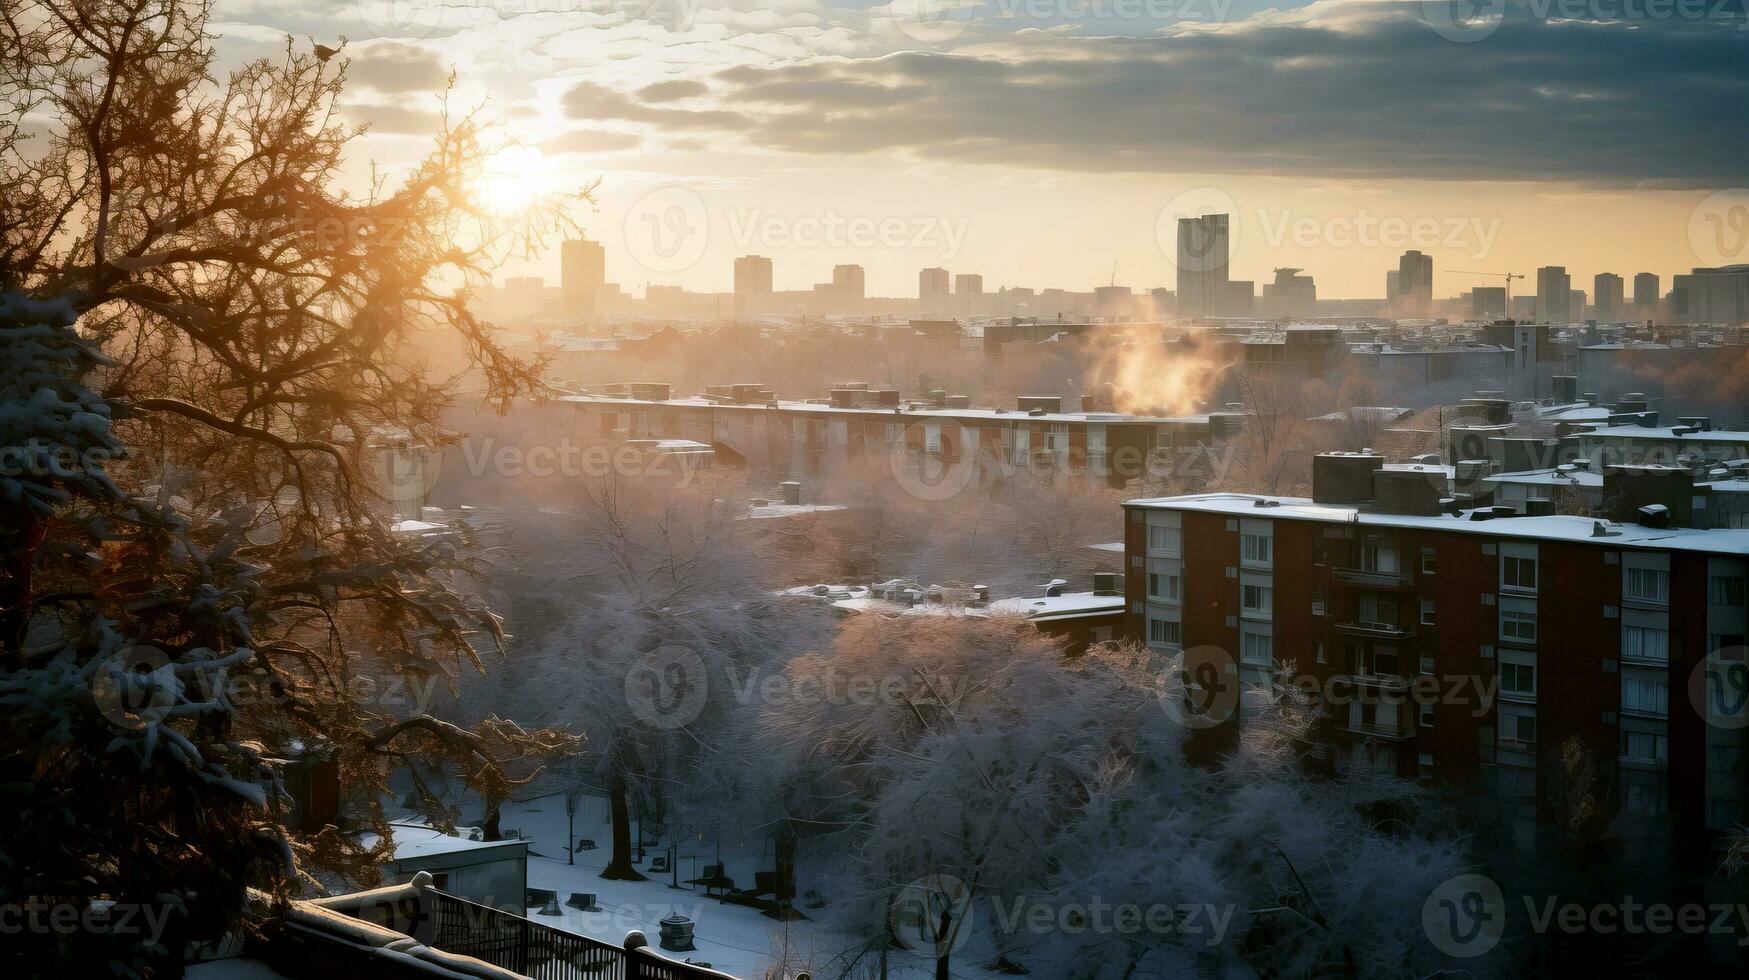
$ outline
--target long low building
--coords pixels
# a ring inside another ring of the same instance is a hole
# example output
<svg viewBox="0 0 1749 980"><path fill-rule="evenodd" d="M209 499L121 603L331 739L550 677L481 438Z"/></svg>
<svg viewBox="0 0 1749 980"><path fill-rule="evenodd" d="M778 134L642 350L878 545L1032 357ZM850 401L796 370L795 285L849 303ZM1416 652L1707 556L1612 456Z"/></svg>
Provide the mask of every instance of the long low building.
<svg viewBox="0 0 1749 980"><path fill-rule="evenodd" d="M1244 723L1244 688L1290 677L1323 703L1334 742L1356 744L1377 769L1490 789L1513 816L1515 831L1527 835L1558 806L1564 746L1576 738L1598 762L1607 802L1628 820L1705 837L1745 821L1745 636L1749 631L1749 531L1668 527L1662 507L1648 506L1634 524L1565 516L1500 517L1507 509L1402 513L1381 509L1370 486L1383 459L1353 454L1320 458L1311 499L1224 493L1128 501L1126 508L1127 634L1158 649L1184 652L1188 676L1204 681L1192 723L1213 730Z"/></svg>
<svg viewBox="0 0 1749 980"><path fill-rule="evenodd" d="M622 392L564 397L577 410L577 436L585 441L618 442L643 439L687 439L711 446L718 466L739 464L772 472L783 480L844 475L857 460L876 460L929 493L944 485L956 490L1027 471L1045 478L1089 477L1119 488L1148 474L1150 466L1196 466L1211 458L1207 448L1236 434L1243 416L1235 412L1183 417L1142 417L1110 412L1065 410L1056 396L1021 397L1015 409L973 408L964 397L938 395L930 401L899 402L896 390L836 389L828 402L777 400L762 385L736 386L699 396L672 398L665 385L628 385Z"/></svg>

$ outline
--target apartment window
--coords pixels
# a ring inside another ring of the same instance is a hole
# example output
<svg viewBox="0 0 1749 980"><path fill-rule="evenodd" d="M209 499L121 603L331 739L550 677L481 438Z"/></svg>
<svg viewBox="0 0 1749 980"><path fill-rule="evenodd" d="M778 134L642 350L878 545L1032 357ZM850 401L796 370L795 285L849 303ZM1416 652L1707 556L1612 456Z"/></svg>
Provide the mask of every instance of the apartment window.
<svg viewBox="0 0 1749 980"><path fill-rule="evenodd" d="M1244 612L1267 614L1271 612L1273 588L1258 584L1243 584L1242 589L1242 608Z"/></svg>
<svg viewBox="0 0 1749 980"><path fill-rule="evenodd" d="M1180 528L1155 525L1149 525L1149 550L1177 556L1181 551L1182 532Z"/></svg>
<svg viewBox="0 0 1749 980"><path fill-rule="evenodd" d="M1667 571L1648 568L1630 567L1625 570L1624 599L1658 603L1667 603L1669 598L1669 575Z"/></svg>
<svg viewBox="0 0 1749 980"><path fill-rule="evenodd" d="M1176 621L1154 618L1150 618L1148 622L1149 634L1149 644L1159 646L1175 647L1181 645L1181 623Z"/></svg>
<svg viewBox="0 0 1749 980"><path fill-rule="evenodd" d="M1066 452L1069 448L1069 433L1066 425L1054 424L1045 434L1045 448L1052 452Z"/></svg>
<svg viewBox="0 0 1749 980"><path fill-rule="evenodd" d="M1741 751L1738 746L1719 744L1708 745L1707 755L1708 771L1718 773L1732 773L1737 770L1741 756Z"/></svg>
<svg viewBox="0 0 1749 980"><path fill-rule="evenodd" d="M1430 728L1434 727L1436 705L1431 702L1421 702L1418 706L1418 723L1420 728Z"/></svg>
<svg viewBox="0 0 1749 980"><path fill-rule="evenodd" d="M1536 740L1536 715L1526 713L1506 715L1501 719L1504 726L1504 736L1507 740L1527 744L1534 744Z"/></svg>
<svg viewBox="0 0 1749 980"><path fill-rule="evenodd" d="M1507 554L1501 557L1501 584L1503 589L1533 592L1537 590L1538 562L1534 556L1527 557L1520 555Z"/></svg>
<svg viewBox="0 0 1749 980"><path fill-rule="evenodd" d="M1432 754L1428 753L1418 753L1418 776L1422 779L1432 779L1434 775L1434 758Z"/></svg>
<svg viewBox="0 0 1749 980"><path fill-rule="evenodd" d="M1181 592L1182 578L1179 574L1151 572L1148 577L1150 598L1168 602L1176 603L1181 601Z"/></svg>
<svg viewBox="0 0 1749 980"><path fill-rule="evenodd" d="M1711 604L1723 606L1744 606L1749 597L1746 593L1746 580L1744 576L1715 576L1710 579L1709 600Z"/></svg>
<svg viewBox="0 0 1749 980"><path fill-rule="evenodd" d="M1252 631L1245 631L1242 636L1242 660L1247 664L1269 665L1273 660L1273 647L1271 634Z"/></svg>
<svg viewBox="0 0 1749 980"><path fill-rule="evenodd" d="M1650 627L1629 625L1623 627L1622 656L1629 659L1668 662L1668 630Z"/></svg>
<svg viewBox="0 0 1749 980"><path fill-rule="evenodd" d="M1382 595L1378 593L1366 592L1359 596L1359 613L1358 618L1360 622L1394 627L1398 625L1398 615L1397 598L1392 595Z"/></svg>
<svg viewBox="0 0 1749 980"><path fill-rule="evenodd" d="M1624 711L1659 717L1667 716L1668 690L1667 682L1651 679L1624 677L1622 689L1622 707Z"/></svg>
<svg viewBox="0 0 1749 980"><path fill-rule="evenodd" d="M1419 601L1420 611L1420 624L1427 626L1436 626L1436 605L1433 599L1424 598Z"/></svg>
<svg viewBox="0 0 1749 980"><path fill-rule="evenodd" d="M1247 533L1242 535L1242 558L1245 563L1268 565L1271 561L1271 553L1272 537L1265 535Z"/></svg>
<svg viewBox="0 0 1749 980"><path fill-rule="evenodd" d="M1528 664L1502 662L1500 666L1501 692L1505 694L1532 697L1536 695L1535 680L1535 666Z"/></svg>
<svg viewBox="0 0 1749 980"><path fill-rule="evenodd" d="M1421 574L1430 576L1435 575L1437 566L1436 553L1433 548L1423 548L1421 551Z"/></svg>
<svg viewBox="0 0 1749 980"><path fill-rule="evenodd" d="M924 452L933 455L940 455L942 451L941 426L937 425L925 425L923 429L924 443Z"/></svg>
<svg viewBox="0 0 1749 980"><path fill-rule="evenodd" d="M1418 669L1420 674L1430 676L1435 674L1435 657L1423 654L1418 659L1419 664Z"/></svg>
<svg viewBox="0 0 1749 980"><path fill-rule="evenodd" d="M1534 644L1537 640L1538 633L1536 609L1534 603L1522 602L1503 602L1499 605L1499 634L1502 640L1509 640L1524 644Z"/></svg>
<svg viewBox="0 0 1749 980"><path fill-rule="evenodd" d="M1623 755L1632 759L1649 762L1663 762L1667 760L1667 736L1645 732L1623 731Z"/></svg>
<svg viewBox="0 0 1749 980"><path fill-rule="evenodd" d="M1327 657L1325 645L1322 641L1316 641L1314 645L1314 652L1315 662L1321 664L1327 663Z"/></svg>
<svg viewBox="0 0 1749 980"><path fill-rule="evenodd" d="M1393 574L1400 572L1400 558L1399 551L1395 546L1368 542L1361 545L1362 569L1366 571Z"/></svg>

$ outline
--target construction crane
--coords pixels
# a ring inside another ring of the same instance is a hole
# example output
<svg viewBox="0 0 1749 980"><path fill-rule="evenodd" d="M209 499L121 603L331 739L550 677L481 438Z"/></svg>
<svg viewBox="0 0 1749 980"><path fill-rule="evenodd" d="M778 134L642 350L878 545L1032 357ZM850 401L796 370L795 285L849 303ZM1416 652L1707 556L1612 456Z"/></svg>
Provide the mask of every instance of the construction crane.
<svg viewBox="0 0 1749 980"><path fill-rule="evenodd" d="M1512 281L1526 278L1523 274L1469 271L1465 270L1446 270L1450 273L1455 274L1491 277L1503 277L1505 281L1506 299L1506 308L1504 312L1507 316L1511 315L1512 306L1511 299Z"/></svg>

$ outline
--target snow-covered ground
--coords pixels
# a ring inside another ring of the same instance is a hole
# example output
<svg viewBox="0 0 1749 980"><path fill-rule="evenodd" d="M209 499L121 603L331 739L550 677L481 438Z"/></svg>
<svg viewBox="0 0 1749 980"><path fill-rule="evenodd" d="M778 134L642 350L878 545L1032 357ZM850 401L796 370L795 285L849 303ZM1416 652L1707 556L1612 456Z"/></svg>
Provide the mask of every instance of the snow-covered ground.
<svg viewBox="0 0 1749 980"><path fill-rule="evenodd" d="M599 876L611 856L611 830L605 798L586 797L575 818L575 836L596 841L597 849L575 853L575 865L566 865L566 817L563 796L557 795L506 805L501 826L529 840L528 887L558 891L562 916L544 916L530 908L530 919L605 942L622 943L628 930L643 930L652 945L658 944L660 919L677 913L693 919L695 952L663 954L703 963L746 980L763 980L786 942L793 964L798 959L818 977L837 975L822 968L838 954L859 944L859 938L827 928L821 921L828 910L802 910L810 919L783 923L754 909L720 902L684 881L702 876L705 866L719 861L715 842L682 842L679 848L679 888L672 887L673 875L660 873L643 882L610 881ZM722 843L720 861L739 887L752 887L755 871L772 869L773 858L763 839ZM895 980L933 976L933 960L895 949L889 956L889 976ZM992 980L999 975L982 969L969 957L953 964L953 976L970 980ZM599 912L583 912L563 905L572 892L595 894ZM650 850L639 867L643 871L661 850ZM799 887L809 888L805 873Z"/></svg>

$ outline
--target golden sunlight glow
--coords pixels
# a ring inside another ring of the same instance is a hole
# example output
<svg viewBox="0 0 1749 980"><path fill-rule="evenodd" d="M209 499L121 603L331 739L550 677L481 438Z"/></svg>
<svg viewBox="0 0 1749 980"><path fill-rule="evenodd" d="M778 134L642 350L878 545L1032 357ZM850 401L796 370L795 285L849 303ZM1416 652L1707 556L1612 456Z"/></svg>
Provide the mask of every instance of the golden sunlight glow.
<svg viewBox="0 0 1749 980"><path fill-rule="evenodd" d="M498 217L510 217L521 213L552 192L557 182L556 167L537 147L516 145L499 150L485 160L472 192L473 202L481 209Z"/></svg>

